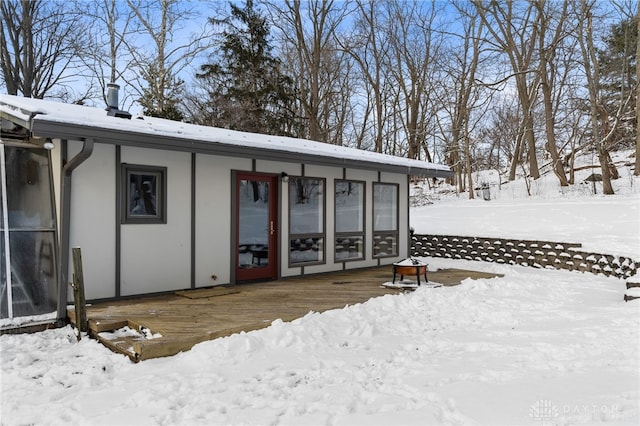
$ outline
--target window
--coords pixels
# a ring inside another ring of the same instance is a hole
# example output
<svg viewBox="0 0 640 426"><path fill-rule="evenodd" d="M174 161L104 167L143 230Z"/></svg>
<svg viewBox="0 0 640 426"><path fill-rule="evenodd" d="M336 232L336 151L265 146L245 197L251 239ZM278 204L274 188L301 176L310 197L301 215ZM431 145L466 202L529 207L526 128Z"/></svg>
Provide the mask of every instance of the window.
<svg viewBox="0 0 640 426"><path fill-rule="evenodd" d="M324 179L298 177L300 178L290 178L289 183L289 247L290 255L289 259L290 265L316 264L324 262L325 240L325 233L324 222L325 208L324 189L325 183Z"/></svg>
<svg viewBox="0 0 640 426"><path fill-rule="evenodd" d="M382 257L397 256L398 252L398 184L373 183L373 257Z"/></svg>
<svg viewBox="0 0 640 426"><path fill-rule="evenodd" d="M122 223L130 224L163 223L167 223L166 210L166 168L160 167L122 164Z"/></svg>
<svg viewBox="0 0 640 426"><path fill-rule="evenodd" d="M337 180L335 183L335 260L340 261L364 259L364 216L365 194L365 186L364 182Z"/></svg>
<svg viewBox="0 0 640 426"><path fill-rule="evenodd" d="M48 152L43 149L35 149L6 145L0 141L0 156L3 160L0 165L0 181L4 181L0 185L0 318L9 318L45 314L56 310L58 281L57 276L57 256L56 223L54 214L53 185L51 181L51 166Z"/></svg>

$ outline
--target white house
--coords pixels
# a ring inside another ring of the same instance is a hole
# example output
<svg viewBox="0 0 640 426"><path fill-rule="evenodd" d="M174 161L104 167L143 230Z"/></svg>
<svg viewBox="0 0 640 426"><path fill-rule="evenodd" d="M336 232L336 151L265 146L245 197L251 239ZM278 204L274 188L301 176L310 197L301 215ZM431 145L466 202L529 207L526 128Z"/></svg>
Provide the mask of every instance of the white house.
<svg viewBox="0 0 640 426"><path fill-rule="evenodd" d="M1 243L1 318L9 318L56 311L58 319L65 319L72 268L70 247L81 247L86 296L88 300L116 299L130 296L255 281L388 264L409 256L408 176L448 177L449 167L300 139L246 133L147 117L132 117L114 107L107 110L4 95L0 97L2 128L0 148L2 168Z"/></svg>

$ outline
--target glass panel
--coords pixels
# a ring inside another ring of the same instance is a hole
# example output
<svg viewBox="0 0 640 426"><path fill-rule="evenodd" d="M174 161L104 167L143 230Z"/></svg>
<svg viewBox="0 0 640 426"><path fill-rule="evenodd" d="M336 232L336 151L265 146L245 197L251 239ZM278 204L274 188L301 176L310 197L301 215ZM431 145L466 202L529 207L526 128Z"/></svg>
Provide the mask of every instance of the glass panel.
<svg viewBox="0 0 640 426"><path fill-rule="evenodd" d="M57 282L55 240L55 226L48 152L42 149L30 149L5 146L7 197L8 229L4 229L4 224L0 219L0 276L2 284L0 291L0 317L5 318L9 316L6 262L5 257L7 249L4 238L8 233L9 241L12 305L14 317L27 316L53 312L56 308Z"/></svg>
<svg viewBox="0 0 640 426"><path fill-rule="evenodd" d="M50 231L44 232L22 231L11 231L10 236L12 295L13 303L13 313L14 317L43 314L55 311L56 307L56 266L54 252L54 233ZM2 304L2 317L7 317L6 304ZM3 281L6 282L5 275L3 271Z"/></svg>
<svg viewBox="0 0 640 426"><path fill-rule="evenodd" d="M159 186L161 179L160 173L154 173L148 172L144 173L128 172L128 215L136 217L139 216L150 216L154 217L158 216L158 204Z"/></svg>
<svg viewBox="0 0 640 426"><path fill-rule="evenodd" d="M321 262L325 259L323 258L324 250L324 237L309 237L307 238L292 238L290 242L290 264L316 262Z"/></svg>
<svg viewBox="0 0 640 426"><path fill-rule="evenodd" d="M5 318L8 314L8 304L7 285L6 258L7 254L5 250L5 239L9 235L5 235L8 231L5 227L4 203L5 197L4 188L5 190L5 176L6 178L5 167L6 161L0 164L0 192L0 318ZM4 144L0 143L0 161L1 161L6 159L5 154L6 153Z"/></svg>
<svg viewBox="0 0 640 426"><path fill-rule="evenodd" d="M347 237L336 237L335 254L336 260L360 259L364 258L364 236L349 236Z"/></svg>
<svg viewBox="0 0 640 426"><path fill-rule="evenodd" d="M397 246L397 235L393 234L379 234L373 236L373 257L394 256L398 254Z"/></svg>
<svg viewBox="0 0 640 426"><path fill-rule="evenodd" d="M324 180L313 178L291 178L289 182L290 229L290 234L303 234L324 233L324 202L323 198L324 186Z"/></svg>
<svg viewBox="0 0 640 426"><path fill-rule="evenodd" d="M335 208L336 232L364 232L364 183L360 182L341 181L337 181L335 187Z"/></svg>
<svg viewBox="0 0 640 426"><path fill-rule="evenodd" d="M41 150L12 147L5 147L7 170L7 186L9 229L53 229L55 225L53 216L51 188L48 155L46 150Z"/></svg>
<svg viewBox="0 0 640 426"><path fill-rule="evenodd" d="M391 184L386 184L374 183L373 190L373 204L374 210L373 227L374 231L393 231L397 230L398 191L397 185Z"/></svg>
<svg viewBox="0 0 640 426"><path fill-rule="evenodd" d="M239 203L239 244L238 251L240 268L250 268L267 267L269 264L268 252L269 246L269 202L268 198L269 190L269 181L247 180L240 180Z"/></svg>
<svg viewBox="0 0 640 426"><path fill-rule="evenodd" d="M7 293L6 265L5 260L5 241L4 230L0 230L0 285L0 318L4 318L8 317L8 311L7 304L8 306Z"/></svg>

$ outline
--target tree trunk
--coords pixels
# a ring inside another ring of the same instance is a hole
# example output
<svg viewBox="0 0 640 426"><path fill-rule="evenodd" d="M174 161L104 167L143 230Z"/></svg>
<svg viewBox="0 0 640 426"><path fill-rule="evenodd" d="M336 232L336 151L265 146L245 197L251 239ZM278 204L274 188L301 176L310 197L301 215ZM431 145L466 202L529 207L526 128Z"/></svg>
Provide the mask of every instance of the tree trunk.
<svg viewBox="0 0 640 426"><path fill-rule="evenodd" d="M470 139L467 127L465 123L464 141L465 153L465 165L467 177L468 187L468 195L469 199L474 199L474 188L472 174L472 166L470 150Z"/></svg>
<svg viewBox="0 0 640 426"><path fill-rule="evenodd" d="M516 76L516 80L520 80L523 82L517 84L520 101L523 112L523 138L527 145L528 150L529 170L529 174L533 179L537 179L540 177L537 159L536 145L535 144L536 140L534 130L534 122L532 112L532 102L529 96L529 92L527 88L526 80L524 80L524 76Z"/></svg>
<svg viewBox="0 0 640 426"><path fill-rule="evenodd" d="M615 194L611 183L611 171L610 167L611 163L611 159L609 153L604 145L605 144L600 144L598 151L598 155L601 167L602 177L603 190L603 194L608 195Z"/></svg>
<svg viewBox="0 0 640 426"><path fill-rule="evenodd" d="M640 58L640 2L638 2L636 17L637 25L637 31L639 39L637 43L636 56L636 126L640 125L640 65L638 65L638 58ZM635 171L633 175L640 176L640 133L636 127L636 136Z"/></svg>
<svg viewBox="0 0 640 426"><path fill-rule="evenodd" d="M562 162L560 159L556 143L555 130L556 119L554 111L552 89L553 76L549 76L550 71L552 74L556 69L554 65L555 50L562 35L562 26L566 16L567 4L566 0L563 5L562 13L559 17L559 22L549 46L545 46L546 39L545 34L549 29L549 20L542 18L540 22L539 52L540 60L539 74L543 99L545 122L545 128L547 140L545 146L551 157L552 163L552 168L559 181L561 186L568 186L568 182ZM537 2L536 6L541 17L545 14L545 2Z"/></svg>
<svg viewBox="0 0 640 426"><path fill-rule="evenodd" d="M523 150L522 146L523 140L522 134L518 134L516 142L514 149L513 156L510 164L509 181L514 181L516 177L517 167L522 161L522 156Z"/></svg>

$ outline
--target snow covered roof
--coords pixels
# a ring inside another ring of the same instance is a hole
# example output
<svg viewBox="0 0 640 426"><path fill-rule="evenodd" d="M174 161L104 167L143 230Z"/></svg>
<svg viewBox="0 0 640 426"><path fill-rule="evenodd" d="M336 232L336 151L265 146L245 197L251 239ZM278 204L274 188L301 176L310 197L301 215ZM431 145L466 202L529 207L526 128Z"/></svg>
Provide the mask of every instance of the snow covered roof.
<svg viewBox="0 0 640 426"><path fill-rule="evenodd" d="M129 119L108 116L104 109L7 95L0 95L0 112L2 117L30 130L33 137L75 140L91 138L98 142L151 148L183 151L280 161L366 169L432 177L446 177L452 174L449 167L432 163L301 139L244 132L197 125L146 116Z"/></svg>

